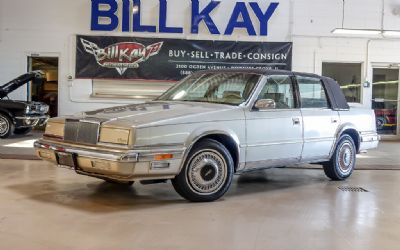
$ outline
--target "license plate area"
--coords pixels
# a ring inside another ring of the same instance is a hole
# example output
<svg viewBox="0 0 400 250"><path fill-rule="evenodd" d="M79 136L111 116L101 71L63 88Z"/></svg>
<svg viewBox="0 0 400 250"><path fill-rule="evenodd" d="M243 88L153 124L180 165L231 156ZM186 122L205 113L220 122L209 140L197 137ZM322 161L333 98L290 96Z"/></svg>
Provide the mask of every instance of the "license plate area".
<svg viewBox="0 0 400 250"><path fill-rule="evenodd" d="M76 159L75 155L71 153L61 152L56 152L56 156L58 165L66 167L73 169L77 168L76 167Z"/></svg>

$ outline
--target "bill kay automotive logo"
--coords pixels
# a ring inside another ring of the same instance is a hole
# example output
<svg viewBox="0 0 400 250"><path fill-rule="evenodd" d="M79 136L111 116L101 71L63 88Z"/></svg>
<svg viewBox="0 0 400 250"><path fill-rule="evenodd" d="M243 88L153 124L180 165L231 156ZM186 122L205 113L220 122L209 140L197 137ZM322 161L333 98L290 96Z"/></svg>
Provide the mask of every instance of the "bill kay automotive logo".
<svg viewBox="0 0 400 250"><path fill-rule="evenodd" d="M125 73L127 69L132 68L138 68L140 63L145 62L150 57L158 54L162 48L163 42L154 43L146 47L142 44L134 42L123 42L110 45L105 48L101 48L96 44L85 39L81 39L82 44L86 52L90 54L94 55L97 62L101 67L110 68L115 68L121 76Z"/></svg>

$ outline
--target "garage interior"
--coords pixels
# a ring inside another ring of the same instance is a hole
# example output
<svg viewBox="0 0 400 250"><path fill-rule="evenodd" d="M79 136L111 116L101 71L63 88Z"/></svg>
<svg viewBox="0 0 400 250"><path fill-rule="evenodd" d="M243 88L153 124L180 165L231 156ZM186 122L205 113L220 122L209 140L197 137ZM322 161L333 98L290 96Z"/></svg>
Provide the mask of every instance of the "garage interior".
<svg viewBox="0 0 400 250"><path fill-rule="evenodd" d="M271 249L397 249L398 245L400 169L398 163L399 148L397 143L384 143L381 150L374 153L376 157L391 155L392 159L388 162L375 161L382 169L377 170L375 166L367 167L363 170L357 169L351 178L344 182L333 182L327 180L321 169L285 168L268 170L236 176L229 192L220 201L200 204L186 202L177 195L170 184L120 186L78 175L67 169L56 169L50 164L38 161L3 160L0 180L0 209L1 213L0 242L3 249L53 249L69 249L78 247L89 249Z"/></svg>
<svg viewBox="0 0 400 250"><path fill-rule="evenodd" d="M111 184L85 176L78 176L68 169L56 168L51 164L37 160L3 159L1 164L0 191L0 245L5 249L53 249L73 249L77 248L94 249L292 249L389 249L397 249L400 219L398 215L399 208L400 166L399 161L400 149L398 141L385 141L380 143L379 148L358 156L356 169L351 178L343 182L328 181L320 165L306 165L272 169L235 176L231 188L221 200L210 203L189 203L176 194L170 183L147 185L136 183L132 186ZM15 138L7 143L1 142L2 150L11 153L17 150L26 157L33 153L32 144L36 134L31 135L27 138Z"/></svg>
<svg viewBox="0 0 400 250"><path fill-rule="evenodd" d="M34 143L43 138L46 126L37 127L26 135L13 135L0 141L0 249L61 250L85 249L94 250L124 249L241 250L308 250L312 249L337 250L400 250L400 89L400 0L282 0L278 1L166 0L71 0L67 1L39 0L24 1L0 0L0 85L30 71L42 70L45 79L40 85L32 81L8 95L9 100L40 102L49 106L48 117L69 117L92 111L93 116L100 110L104 111L103 118L125 109L124 105L139 105L157 98L198 68L210 68L281 69L325 76L335 80L352 108L368 110L375 116L376 131L380 139L378 147L358 154L353 174L342 182L328 179L321 164L289 165L234 175L230 188L223 197L213 202L188 202L175 191L170 180L159 183L114 183L78 174L70 169L41 160L35 152ZM214 53L225 56L251 53L257 57L283 57L287 60L253 61L243 57L240 61L218 61ZM149 129L148 136L153 139L162 136ZM141 106L130 111L147 111ZM137 61L132 60L133 55L142 55ZM183 137L183 129L174 135ZM193 119L199 114L191 114Z"/></svg>

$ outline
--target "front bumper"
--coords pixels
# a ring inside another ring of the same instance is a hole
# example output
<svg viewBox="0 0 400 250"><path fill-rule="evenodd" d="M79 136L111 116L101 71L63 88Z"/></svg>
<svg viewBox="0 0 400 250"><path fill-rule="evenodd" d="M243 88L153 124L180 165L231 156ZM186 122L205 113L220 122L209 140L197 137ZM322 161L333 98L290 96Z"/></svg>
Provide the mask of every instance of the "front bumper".
<svg viewBox="0 0 400 250"><path fill-rule="evenodd" d="M41 139L34 143L37 156L42 159L60 165L59 158L59 153L69 154L73 156L75 162L74 167L68 166L79 174L122 181L157 179L170 179L175 177L179 172L184 151L184 148L174 147L164 147L136 150L132 150L114 149L92 146L74 145L62 142L54 142ZM160 154L172 154L173 158L167 160L157 161L153 157Z"/></svg>
<svg viewBox="0 0 400 250"><path fill-rule="evenodd" d="M43 116L25 116L15 117L16 123L16 127L27 127L42 126L48 122L49 116L45 115L41 115Z"/></svg>

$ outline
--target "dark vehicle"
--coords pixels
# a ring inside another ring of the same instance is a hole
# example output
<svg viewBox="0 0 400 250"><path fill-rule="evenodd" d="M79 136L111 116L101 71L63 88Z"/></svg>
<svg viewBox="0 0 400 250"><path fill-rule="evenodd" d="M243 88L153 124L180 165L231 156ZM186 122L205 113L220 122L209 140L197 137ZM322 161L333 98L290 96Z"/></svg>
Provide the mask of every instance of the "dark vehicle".
<svg viewBox="0 0 400 250"><path fill-rule="evenodd" d="M49 118L48 114L49 106L43 103L38 102L20 101L16 101L8 99L8 94L20 87L31 81L35 84L39 84L43 82L43 73L40 71L34 71L22 75L0 87L0 138L4 139L13 134L26 134L30 132L32 128L38 125L40 126L45 124Z"/></svg>
<svg viewBox="0 0 400 250"><path fill-rule="evenodd" d="M382 133L385 134L390 133L394 133L396 132L397 124L397 109L396 102L398 101L387 101L389 100L379 102L375 100L373 100L372 104L372 108L374 109L376 117L376 122L377 130ZM390 103L394 103L394 105L392 104Z"/></svg>

